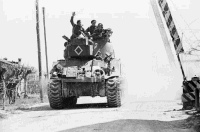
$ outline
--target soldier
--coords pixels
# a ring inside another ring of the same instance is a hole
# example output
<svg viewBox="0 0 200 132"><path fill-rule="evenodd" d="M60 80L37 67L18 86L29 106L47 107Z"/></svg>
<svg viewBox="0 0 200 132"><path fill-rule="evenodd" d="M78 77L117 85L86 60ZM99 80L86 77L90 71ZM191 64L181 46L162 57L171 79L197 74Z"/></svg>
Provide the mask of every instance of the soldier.
<svg viewBox="0 0 200 132"><path fill-rule="evenodd" d="M87 34L89 32L91 36L93 34L95 29L96 29L97 25L96 27L96 20L92 20L91 22L91 26L86 29Z"/></svg>
<svg viewBox="0 0 200 132"><path fill-rule="evenodd" d="M103 38L104 29L103 28L103 24L99 23L96 29L95 28L93 35L92 33L93 40L95 40Z"/></svg>
<svg viewBox="0 0 200 132"><path fill-rule="evenodd" d="M69 45L71 41L67 36L64 35L62 36L66 41L64 44L65 47Z"/></svg>
<svg viewBox="0 0 200 132"><path fill-rule="evenodd" d="M79 37L81 34L82 32L85 36L85 31L81 24L81 20L77 20L77 24L75 24L73 20L75 15L75 12L73 12L71 17L70 21L72 25L73 26L71 39L73 39Z"/></svg>

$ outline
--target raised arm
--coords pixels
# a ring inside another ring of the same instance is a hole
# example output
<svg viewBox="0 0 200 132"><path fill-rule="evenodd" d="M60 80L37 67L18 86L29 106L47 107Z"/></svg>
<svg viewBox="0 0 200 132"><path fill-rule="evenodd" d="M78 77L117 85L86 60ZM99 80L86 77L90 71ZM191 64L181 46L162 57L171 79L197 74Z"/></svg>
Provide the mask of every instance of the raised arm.
<svg viewBox="0 0 200 132"><path fill-rule="evenodd" d="M75 25L74 20L73 21L75 14L75 12L73 12L71 17L70 22L72 25L73 27Z"/></svg>

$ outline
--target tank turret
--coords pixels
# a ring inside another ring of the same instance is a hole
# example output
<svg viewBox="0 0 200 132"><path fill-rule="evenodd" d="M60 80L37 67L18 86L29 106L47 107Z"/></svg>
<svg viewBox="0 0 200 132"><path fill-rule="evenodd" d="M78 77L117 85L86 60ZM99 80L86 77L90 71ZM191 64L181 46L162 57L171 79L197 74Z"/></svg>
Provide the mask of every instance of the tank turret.
<svg viewBox="0 0 200 132"><path fill-rule="evenodd" d="M112 46L110 42L110 37L112 33L113 32L109 29L108 28L103 36L102 34L102 38L95 40L88 39L88 37L82 38L78 38L71 40L66 40L68 41L66 45L65 43L64 58L68 60L68 59L72 58L81 59L86 59L90 60L96 58L97 55L102 57L103 58L104 58L106 53L113 54L114 52Z"/></svg>

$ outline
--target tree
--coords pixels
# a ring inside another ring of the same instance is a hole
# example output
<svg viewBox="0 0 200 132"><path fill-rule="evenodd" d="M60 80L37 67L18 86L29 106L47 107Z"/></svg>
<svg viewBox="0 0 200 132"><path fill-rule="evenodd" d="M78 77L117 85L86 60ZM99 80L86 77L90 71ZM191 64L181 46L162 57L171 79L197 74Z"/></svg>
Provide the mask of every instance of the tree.
<svg viewBox="0 0 200 132"><path fill-rule="evenodd" d="M20 59L19 63L15 62L14 61L10 62L6 60L0 60L0 80L1 86L0 91L2 91L3 99L3 109L5 109L5 99L6 95L7 95L9 99L9 103L13 103L15 102L16 92L17 85L22 79L26 80L28 75L29 74L34 72L35 71L33 67L31 67L25 66L20 64L21 60ZM25 92L25 96L24 97L28 96L27 95L26 90ZM26 84L25 86L25 91L26 89Z"/></svg>
<svg viewBox="0 0 200 132"><path fill-rule="evenodd" d="M28 97L27 92L27 76L32 73L35 73L36 71L34 67L27 67L29 66L25 67L21 70L23 71L22 74L22 78L21 76L22 79L20 80L24 79L24 89L25 95L24 93L24 98L27 98Z"/></svg>

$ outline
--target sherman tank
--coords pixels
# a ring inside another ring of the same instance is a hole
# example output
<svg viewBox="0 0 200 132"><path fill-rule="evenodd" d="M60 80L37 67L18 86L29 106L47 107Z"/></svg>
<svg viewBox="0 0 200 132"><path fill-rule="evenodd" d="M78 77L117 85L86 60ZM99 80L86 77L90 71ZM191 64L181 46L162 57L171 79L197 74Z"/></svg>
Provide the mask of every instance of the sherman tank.
<svg viewBox="0 0 200 132"><path fill-rule="evenodd" d="M121 96L122 90L120 86L121 82L121 66L120 59L115 58L114 50L111 41L110 43L110 38L112 35L112 30L108 28L104 34L103 34L101 38L94 40L88 39L88 37L80 38L76 38L72 40L66 39L67 37L63 36L66 40L64 54L64 59L58 60L54 63L52 69L50 73L50 82L48 88L48 97L51 108L56 109L61 109L75 106L79 97L84 96L96 97L97 96L103 97L107 97L107 103L108 107L121 107Z"/></svg>

